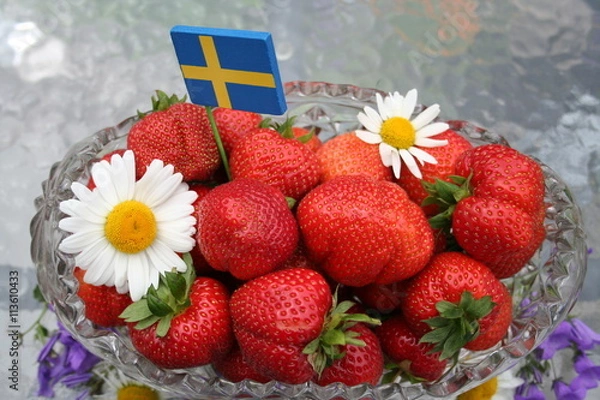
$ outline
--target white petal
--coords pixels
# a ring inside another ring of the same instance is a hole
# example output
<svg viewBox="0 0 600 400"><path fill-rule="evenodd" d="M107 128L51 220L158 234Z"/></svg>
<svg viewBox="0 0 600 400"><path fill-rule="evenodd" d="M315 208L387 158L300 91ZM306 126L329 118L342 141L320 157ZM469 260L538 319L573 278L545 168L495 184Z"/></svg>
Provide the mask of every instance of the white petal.
<svg viewBox="0 0 600 400"><path fill-rule="evenodd" d="M79 217L88 221L92 223L101 224L105 224L105 217L98 214L98 210L91 207L86 203L74 199L70 199L61 202L59 206L60 210L66 214L73 217Z"/></svg>
<svg viewBox="0 0 600 400"><path fill-rule="evenodd" d="M439 140L427 138L421 138L417 137L415 140L415 145L421 147L428 147L426 148L439 147L444 146L448 144L448 140Z"/></svg>
<svg viewBox="0 0 600 400"><path fill-rule="evenodd" d="M400 116L402 105L404 101L404 97L400 93L396 91L396 92L392 93L384 99L384 101L388 109L388 115L391 117L395 117Z"/></svg>
<svg viewBox="0 0 600 400"><path fill-rule="evenodd" d="M410 119L414 111L417 101L417 90L412 88L406 95L402 104L402 107L400 111L400 116L406 119Z"/></svg>
<svg viewBox="0 0 600 400"><path fill-rule="evenodd" d="M449 127L448 123L438 122L427 125L416 132L416 137L431 137L437 135L446 131Z"/></svg>
<svg viewBox="0 0 600 400"><path fill-rule="evenodd" d="M80 217L66 217L59 221L59 228L67 232L73 233L86 232L97 232L100 234L102 234L104 230L104 224L97 224L91 223L85 219Z"/></svg>
<svg viewBox="0 0 600 400"><path fill-rule="evenodd" d="M401 170L400 154L399 151L394 151L392 154L392 168L394 175L397 179L400 178Z"/></svg>
<svg viewBox="0 0 600 400"><path fill-rule="evenodd" d="M382 140L380 135L378 134L367 131L361 130L356 130L355 133L358 138L365 142L369 144L377 144L381 143Z"/></svg>
<svg viewBox="0 0 600 400"><path fill-rule="evenodd" d="M86 186L78 182L73 182L71 186L71 189L76 197L80 200L84 202L89 201L93 196L93 192Z"/></svg>
<svg viewBox="0 0 600 400"><path fill-rule="evenodd" d="M115 249L111 246L105 246L100 252L96 258L92 259L92 262L86 270L86 274L84 276L84 281L93 285L99 286L100 285L104 285L110 277L113 266L113 262L115 253Z"/></svg>
<svg viewBox="0 0 600 400"><path fill-rule="evenodd" d="M161 204L161 205L153 209L154 216L157 222L168 221L183 218L194 214L194 207L190 204L182 204L178 202L173 202L177 206L175 208L169 204L165 206L166 203Z"/></svg>
<svg viewBox="0 0 600 400"><path fill-rule="evenodd" d="M83 251L92 245L104 239L104 237L101 232L90 230L92 231L81 231L73 234L67 237L61 241L58 248L59 250L69 254L75 254Z"/></svg>
<svg viewBox="0 0 600 400"><path fill-rule="evenodd" d="M99 256L104 250L108 246L112 247L112 246L103 235L99 239L93 242L89 242L85 248L76 256L76 261L79 266L83 269L87 269Z"/></svg>
<svg viewBox="0 0 600 400"><path fill-rule="evenodd" d="M426 152L421 149L414 146L412 146L407 150L420 162L422 166L424 163L437 164L437 160L430 154Z"/></svg>
<svg viewBox="0 0 600 400"><path fill-rule="evenodd" d="M196 229L191 228L189 231L190 234L182 234L181 230L170 229L166 229L162 228L158 233L155 240L159 240L176 252L181 252L181 253L190 251L194 246L196 242L194 238L191 237Z"/></svg>
<svg viewBox="0 0 600 400"><path fill-rule="evenodd" d="M404 149L400 149L399 152L400 156L405 164L413 175L419 179L421 179L422 175L414 158L408 151Z"/></svg>
<svg viewBox="0 0 600 400"><path fill-rule="evenodd" d="M379 113L380 117L384 120L388 119L390 116L388 112L388 108L382 96L378 93L376 93L376 98L377 106Z"/></svg>
<svg viewBox="0 0 600 400"><path fill-rule="evenodd" d="M146 252L135 253L128 256L127 280L128 280L130 296L134 302L142 298L146 293L149 287L149 283L148 281L150 268L148 262Z"/></svg>
<svg viewBox="0 0 600 400"><path fill-rule="evenodd" d="M126 287L125 293L127 290L128 292L127 275L128 270L127 266L128 264L127 259L128 255L119 251L120 252L116 252L114 260L115 280L115 286L120 287Z"/></svg>
<svg viewBox="0 0 600 400"><path fill-rule="evenodd" d="M154 190L150 191L146 200L145 203L148 207L153 208L161 204L165 201L169 199L177 189L181 183L182 175L178 174L170 176L162 181L157 183L154 187Z"/></svg>
<svg viewBox="0 0 600 400"><path fill-rule="evenodd" d="M425 126L430 123L439 115L440 111L440 107L438 104L434 104L428 107L412 120L413 128L418 131Z"/></svg>
<svg viewBox="0 0 600 400"><path fill-rule="evenodd" d="M378 114L375 120L368 115L360 111L357 116L360 123L368 130L372 132L378 133L380 130L383 122ZM366 107L365 110L366 110L370 107Z"/></svg>
<svg viewBox="0 0 600 400"><path fill-rule="evenodd" d="M394 153L397 157L397 149L387 144L382 142L379 146L379 152L382 162L384 166L388 167L392 166L392 160L394 156Z"/></svg>
<svg viewBox="0 0 600 400"><path fill-rule="evenodd" d="M153 268L154 268L160 271L169 271L174 268L183 273L186 269L186 264L180 256L162 242L159 240L155 240L152 245L148 248L151 252L151 258L153 261Z"/></svg>

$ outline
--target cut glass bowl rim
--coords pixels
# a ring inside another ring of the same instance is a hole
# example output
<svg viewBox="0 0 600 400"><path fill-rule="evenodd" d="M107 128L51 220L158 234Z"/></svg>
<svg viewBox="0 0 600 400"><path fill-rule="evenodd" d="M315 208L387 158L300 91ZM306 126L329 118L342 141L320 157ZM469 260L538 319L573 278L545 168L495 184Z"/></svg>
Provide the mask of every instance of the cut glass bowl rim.
<svg viewBox="0 0 600 400"><path fill-rule="evenodd" d="M43 194L35 200L37 212L31 222L31 256L36 266L39 285L46 299L52 304L58 318L70 333L89 350L140 382L169 392L175 396L223 399L249 395L255 398L291 398L300 396L317 399L344 398L410 399L456 395L514 366L529 352L540 344L567 315L577 300L587 268L587 249L581 214L566 183L548 166L540 162L545 175L547 198L550 202L546 217L547 239L529 264L513 278L505 280L515 297L514 308L517 312L506 339L496 347L482 352L462 352L460 365L438 382L420 384L394 383L373 386L366 384L349 387L338 383L322 387L313 383L293 385L276 382L261 384L251 381L236 383L217 377L210 366L184 370L166 370L157 367L135 350L128 339L117 330L96 327L84 316L83 303L76 293L78 285L72 274L73 257L59 252L56 248L66 233L59 230L58 222L63 216L57 208L60 201L71 198L70 182L89 178L89 165L100 156L125 145L124 137L138 117L130 117L117 125L103 129L72 146L63 159L52 166L48 179L42 183ZM358 129L357 113L366 105L375 106L375 96L388 94L379 90L351 85L320 82L295 81L284 84L289 108L287 115L296 115L296 124L319 127L321 139L325 140L335 133ZM501 136L465 121L453 120L448 123L476 144L493 143L508 144ZM525 285L514 285L517 280Z"/></svg>

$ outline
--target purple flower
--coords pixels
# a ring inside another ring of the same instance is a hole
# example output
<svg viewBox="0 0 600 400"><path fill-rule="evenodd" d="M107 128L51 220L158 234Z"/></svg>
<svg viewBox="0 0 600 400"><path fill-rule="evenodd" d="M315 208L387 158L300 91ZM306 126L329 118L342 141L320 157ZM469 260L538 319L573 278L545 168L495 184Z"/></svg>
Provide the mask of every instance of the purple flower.
<svg viewBox="0 0 600 400"><path fill-rule="evenodd" d="M564 382L560 380L556 380L552 387L557 399L566 400L584 400L586 396L587 390L585 387L577 386L573 384L573 382L569 385Z"/></svg>
<svg viewBox="0 0 600 400"><path fill-rule="evenodd" d="M38 395L48 397L54 397L53 386L59 382L69 387L75 387L88 382L92 375L88 372L101 360L91 353L71 336L62 324L58 323L58 329L42 349L38 357L38 379L40 387L38 391ZM63 344L60 348L56 348L57 343Z"/></svg>
<svg viewBox="0 0 600 400"><path fill-rule="evenodd" d="M583 387L587 389L590 389L598 387L598 382L600 379L600 366L595 365L589 357L583 353L580 353L575 359L574 368L578 375L572 382L571 385L575 387Z"/></svg>
<svg viewBox="0 0 600 400"><path fill-rule="evenodd" d="M572 331L572 340L577 346L581 350L589 350L594 348L598 344L600 344L600 335L594 331L582 321L576 318L571 319Z"/></svg>
<svg viewBox="0 0 600 400"><path fill-rule="evenodd" d="M552 358L557 351L564 349L570 346L572 343L573 330L571 324L567 321L563 321L558 326L549 336L544 342L542 342L538 348L540 353L539 359L543 360L547 360Z"/></svg>
<svg viewBox="0 0 600 400"><path fill-rule="evenodd" d="M542 390L535 384L525 383L517 388L515 395L515 400L545 400L545 396Z"/></svg>

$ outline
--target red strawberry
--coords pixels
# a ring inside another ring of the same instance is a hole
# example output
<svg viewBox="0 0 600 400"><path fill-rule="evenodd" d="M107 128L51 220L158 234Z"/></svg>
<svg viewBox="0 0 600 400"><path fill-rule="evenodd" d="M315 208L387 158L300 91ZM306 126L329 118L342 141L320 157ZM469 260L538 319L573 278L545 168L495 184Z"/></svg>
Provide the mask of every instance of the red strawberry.
<svg viewBox="0 0 600 400"><path fill-rule="evenodd" d="M345 314L354 303L344 301L332 310L332 296L327 282L324 277L315 271L301 268L295 268L276 271L259 277L244 284L233 293L230 303L234 332L245 360L257 372L272 379L292 384L303 383L316 378L325 368L330 358L341 360L344 356L342 345L350 344L361 345L362 333L346 330L351 326L356 326L353 321L378 322L369 318L363 314ZM370 349L370 339L364 341Z"/></svg>
<svg viewBox="0 0 600 400"><path fill-rule="evenodd" d="M280 266L295 250L299 237L296 221L284 197L279 190L259 181L251 179L238 179L213 188L200 202L197 216L198 222L197 241L203 255L213 268L220 271L228 271L235 277L242 280L248 280L269 272Z"/></svg>
<svg viewBox="0 0 600 400"><path fill-rule="evenodd" d="M258 128L263 119L261 115L253 112L250 112L225 108L217 108L213 110L213 114L217 127L225 152L229 155L237 140L253 129Z"/></svg>
<svg viewBox="0 0 600 400"><path fill-rule="evenodd" d="M291 137L284 136L273 129L266 128L254 129L238 140L230 155L229 160L232 179L250 178L262 181L280 190L286 197L290 197L299 201L305 194L319 183L320 175L319 163L316 154L301 142Z"/></svg>
<svg viewBox="0 0 600 400"><path fill-rule="evenodd" d="M262 383L268 382L271 380L255 371L245 360L238 346L234 346L233 350L225 357L217 360L213 363L213 367L226 379L233 382L240 382L246 379Z"/></svg>
<svg viewBox="0 0 600 400"><path fill-rule="evenodd" d="M340 134L324 143L317 152L321 168L322 181L325 182L337 176L346 175L364 174L377 179L391 181L393 176L391 168L387 167L382 164L381 157L379 153L378 146L367 143L358 138L354 132L348 132Z"/></svg>
<svg viewBox="0 0 600 400"><path fill-rule="evenodd" d="M230 302L230 307L235 336L248 363L260 373L276 380L291 383L303 383L312 379L315 372L303 350L307 345L321 334L327 313L331 309L332 297L327 281L319 273L306 269L287 269L267 274L246 283L233 293Z"/></svg>
<svg viewBox="0 0 600 400"><path fill-rule="evenodd" d="M387 285L371 284L365 286L353 288L353 293L364 306L383 314L388 314L397 309L400 305L402 296L404 295L405 281L399 281Z"/></svg>
<svg viewBox="0 0 600 400"><path fill-rule="evenodd" d="M211 363L225 356L230 350L234 341L228 305L229 293L223 284L211 278L203 277L196 278L188 259L188 270L184 275L170 272L165 274L158 289L151 288L146 296L125 310L122 316L128 323L128 329L132 343L138 351L159 367L171 369L195 367Z"/></svg>
<svg viewBox="0 0 600 400"><path fill-rule="evenodd" d="M442 198L437 202L442 208L442 212L430 220L433 226L452 233L456 243L472 257L484 263L500 278L512 276L524 266L544 240L543 223L545 212L544 196L545 184L542 169L534 160L511 148L497 144L479 146L465 152L456 160L456 174L462 176L462 180L455 178L457 185L439 181L426 187L432 195L431 199Z"/></svg>
<svg viewBox="0 0 600 400"><path fill-rule="evenodd" d="M373 385L377 385L383 373L384 366L383 353L378 339L373 332L365 325L359 323L349 328L347 332L353 332L362 343L358 344L347 344L341 347L340 351L345 355L343 357L335 360L323 370L316 383L323 386L336 382L342 383L349 386L353 386L365 383Z"/></svg>
<svg viewBox="0 0 600 400"><path fill-rule="evenodd" d="M437 179L440 179L449 182L451 181L449 177L456 174L455 169L455 163L458 157L465 151L474 147L467 139L450 129L435 136L435 140L448 140L448 145L444 146L428 148L427 152L436 159L437 163L426 163L418 167L423 175L422 180L432 183ZM428 195L419 178L415 177L408 169L403 162L400 178L398 182L405 190L410 198L417 204L422 205L423 201ZM438 211L438 207L433 204L423 206L427 216L435 215Z"/></svg>
<svg viewBox="0 0 600 400"><path fill-rule="evenodd" d="M435 343L435 351L441 351L443 359L456 357L461 347L473 350L484 350L497 344L505 335L512 318L512 298L506 287L485 265L464 254L457 252L448 252L434 255L429 264L408 283L401 307L402 312L412 330L419 336L424 335L422 341Z"/></svg>
<svg viewBox="0 0 600 400"><path fill-rule="evenodd" d="M403 189L394 183L375 179L364 175L344 175L326 182L311 191L298 205L297 216L305 244L312 259L322 266L323 270L337 282L350 286L363 286L371 283L389 284L412 276L425 266L433 252L433 233L421 208L410 200Z"/></svg>
<svg viewBox="0 0 600 400"><path fill-rule="evenodd" d="M198 275L210 274L213 270L210 266L202 254L202 253L198 244L197 244L190 250L190 254L192 258L194 267ZM189 185L189 190L195 191L198 195L197 199L193 203L195 215L197 215L199 208L199 204L202 199L211 191L211 187L198 183L194 183Z"/></svg>
<svg viewBox="0 0 600 400"><path fill-rule="evenodd" d="M127 293L123 294L118 293L115 287L102 285L98 286L85 283L83 278L86 271L76 267L73 274L79 283L77 294L85 304L85 312L86 318L100 326L107 327L112 327L125 325L125 321L119 317L123 310L131 304L131 298Z"/></svg>
<svg viewBox="0 0 600 400"><path fill-rule="evenodd" d="M384 353L395 365L392 372L396 375L400 374L407 375L411 381L417 380L436 381L443 373L447 364L447 360L440 360L440 352L433 352L433 345L428 343L421 343L420 338L410 329L402 315L396 315L382 322L382 325L376 328L375 332L380 341L381 346Z"/></svg>
<svg viewBox="0 0 600 400"><path fill-rule="evenodd" d="M171 164L175 167L175 171L182 173L185 181L201 181L209 179L220 165L221 161L205 108L194 104L182 102L174 96L169 99L163 92L157 91L157 100L153 99L154 106L157 111L144 116L131 128L127 140L127 147L134 151L136 159L136 174L139 179L153 159L160 159L166 164Z"/></svg>

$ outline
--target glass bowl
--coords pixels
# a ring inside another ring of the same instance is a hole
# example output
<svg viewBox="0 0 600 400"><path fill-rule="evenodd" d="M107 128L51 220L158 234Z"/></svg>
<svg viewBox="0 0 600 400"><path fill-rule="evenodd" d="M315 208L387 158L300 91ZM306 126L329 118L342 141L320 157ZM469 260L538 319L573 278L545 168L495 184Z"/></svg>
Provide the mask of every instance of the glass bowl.
<svg viewBox="0 0 600 400"><path fill-rule="evenodd" d="M73 275L74 257L58 251L58 244L68 234L58 229L58 221L65 216L59 210L59 203L73 196L70 187L73 181L86 181L89 177L91 163L114 149L125 147L127 133L138 118L132 117L115 126L104 129L74 145L62 160L53 165L47 180L42 183L43 194L35 200L37 212L31 223L31 255L36 265L39 284L44 296L53 306L59 319L75 338L92 352L140 382L185 398L222 399L241 397L263 398L364 399L411 399L457 395L514 366L543 341L566 316L576 301L586 272L587 250L580 211L567 186L552 169L540 162L545 176L547 209L545 221L547 236L537 253L517 275L505 281L514 297L514 319L504 340L492 349L480 352L462 351L459 363L436 382L417 384L397 382L375 386L366 384L350 387L336 383L323 387L311 383L292 385L275 382L261 384L251 381L233 383L219 377L210 366L181 370L166 370L157 367L135 350L124 330L98 328L84 316L84 304L77 295L78 284ZM297 116L297 124L317 128L321 139L326 140L337 134L359 128L356 115L366 105L374 106L376 93L386 94L377 90L345 85L316 82L288 82L285 87L289 107L288 114ZM477 145L488 143L507 143L501 136L463 121L449 121L451 126Z"/></svg>

